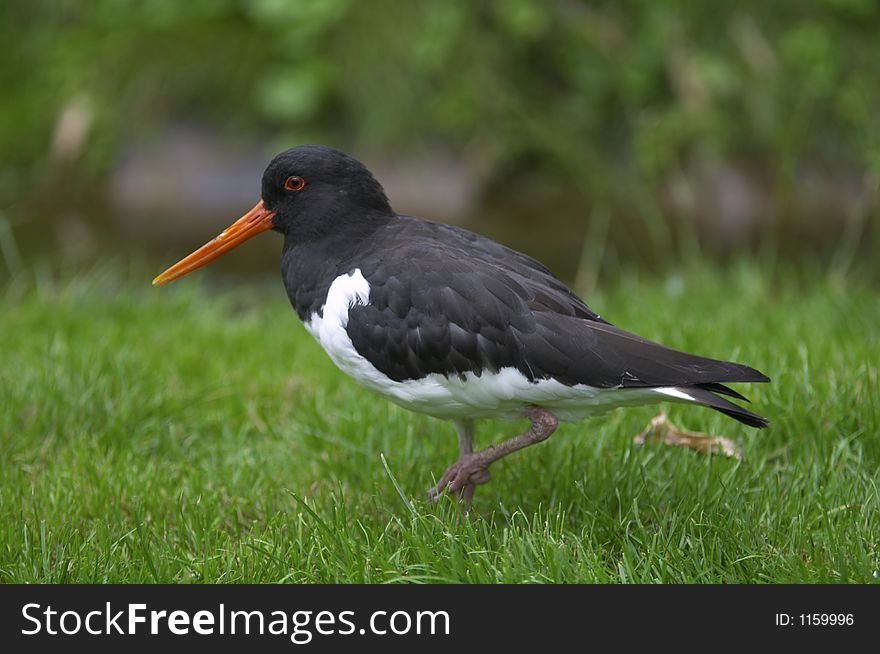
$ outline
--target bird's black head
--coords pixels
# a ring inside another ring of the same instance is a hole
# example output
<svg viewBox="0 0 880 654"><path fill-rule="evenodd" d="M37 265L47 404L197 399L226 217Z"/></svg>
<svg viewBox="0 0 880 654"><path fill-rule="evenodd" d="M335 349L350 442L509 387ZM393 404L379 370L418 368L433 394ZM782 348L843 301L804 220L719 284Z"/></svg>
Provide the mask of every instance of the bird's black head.
<svg viewBox="0 0 880 654"><path fill-rule="evenodd" d="M323 145L303 145L282 152L271 161L262 178L262 199L257 205L215 238L155 278L152 284L160 285L178 278L202 266L260 232L272 229L285 234L285 249L296 244L309 245L320 240L355 243L378 225L388 221L394 215L381 186L363 164L342 152Z"/></svg>
<svg viewBox="0 0 880 654"><path fill-rule="evenodd" d="M274 213L274 228L297 241L308 240L348 227L353 227L376 216L389 215L392 211L381 185L363 164L341 151L322 145L302 145L282 152L273 159L265 170L262 180L262 200L265 207Z"/></svg>

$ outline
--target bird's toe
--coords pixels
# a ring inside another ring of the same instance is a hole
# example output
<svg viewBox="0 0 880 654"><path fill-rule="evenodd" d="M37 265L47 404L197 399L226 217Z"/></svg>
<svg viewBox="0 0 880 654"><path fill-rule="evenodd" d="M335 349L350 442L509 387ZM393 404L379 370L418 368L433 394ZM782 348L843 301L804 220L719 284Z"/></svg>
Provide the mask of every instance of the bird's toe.
<svg viewBox="0 0 880 654"><path fill-rule="evenodd" d="M476 486L487 483L490 479L488 468L481 458L473 454L463 456L448 468L441 477L438 483L427 491L429 499L436 501L443 492L457 495L462 502L469 505L474 495Z"/></svg>

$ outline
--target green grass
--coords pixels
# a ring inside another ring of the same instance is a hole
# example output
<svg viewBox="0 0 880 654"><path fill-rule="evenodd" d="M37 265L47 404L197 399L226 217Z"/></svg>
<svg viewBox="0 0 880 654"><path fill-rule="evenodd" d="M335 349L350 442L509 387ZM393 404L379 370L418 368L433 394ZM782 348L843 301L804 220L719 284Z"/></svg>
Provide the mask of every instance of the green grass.
<svg viewBox="0 0 880 654"><path fill-rule="evenodd" d="M494 465L492 483L479 489L472 517L462 520L452 500L429 506L418 497L457 455L451 425L404 411L364 391L339 373L297 322L278 282L209 292L194 277L162 289L150 289L147 277L107 269L56 283L44 276L21 275L0 289L0 582L872 582L880 568L880 435L878 366L880 307L875 290L855 283L774 275L772 281L745 263L722 272L699 265L661 283L629 276L590 294L591 305L618 324L672 346L749 363L771 375L773 384L744 389L773 424L762 433L698 407L669 406L671 419L687 428L724 434L742 444L744 462L651 444L639 449L631 439L657 411L656 406L623 410L562 428L549 441ZM519 424L486 422L480 426L479 443L514 433Z"/></svg>

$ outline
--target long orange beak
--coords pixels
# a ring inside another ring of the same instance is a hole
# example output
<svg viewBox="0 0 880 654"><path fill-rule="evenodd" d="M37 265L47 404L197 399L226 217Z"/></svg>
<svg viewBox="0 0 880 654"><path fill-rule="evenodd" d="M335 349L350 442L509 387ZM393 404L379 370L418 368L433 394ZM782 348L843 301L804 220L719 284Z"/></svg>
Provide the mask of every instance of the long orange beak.
<svg viewBox="0 0 880 654"><path fill-rule="evenodd" d="M236 221L216 237L156 277L151 284L159 286L183 276L201 267L259 233L271 229L275 213L265 208L261 200L248 212Z"/></svg>

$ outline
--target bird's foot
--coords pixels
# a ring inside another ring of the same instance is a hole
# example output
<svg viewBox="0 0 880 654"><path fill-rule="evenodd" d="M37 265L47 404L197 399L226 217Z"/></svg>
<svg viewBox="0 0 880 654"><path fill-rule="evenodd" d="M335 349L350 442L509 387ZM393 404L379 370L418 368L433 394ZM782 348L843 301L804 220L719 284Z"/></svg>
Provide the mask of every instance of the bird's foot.
<svg viewBox="0 0 880 654"><path fill-rule="evenodd" d="M659 440L668 445L686 447L700 452L713 454L718 453L741 460L742 456L740 448L731 440L727 438L704 433L682 430L668 420L666 414L662 412L652 419L644 431L634 437L634 441L640 445L644 444L649 437Z"/></svg>
<svg viewBox="0 0 880 654"><path fill-rule="evenodd" d="M473 498L477 486L488 482L490 478L486 457L478 453L463 453L455 463L448 467L436 485L427 491L428 498L432 501L437 501L444 491L458 496L460 500L465 506L469 506Z"/></svg>
<svg viewBox="0 0 880 654"><path fill-rule="evenodd" d="M513 452L546 440L555 430L558 424L557 418L550 411L533 405L524 412L532 424L528 431L476 452L472 452L473 431L473 421L463 421L459 426L459 437L460 455L458 460L446 470L437 485L427 491L428 498L435 502L443 492L457 494L466 511L472 500L477 485L488 483L490 477L488 469L491 464Z"/></svg>

